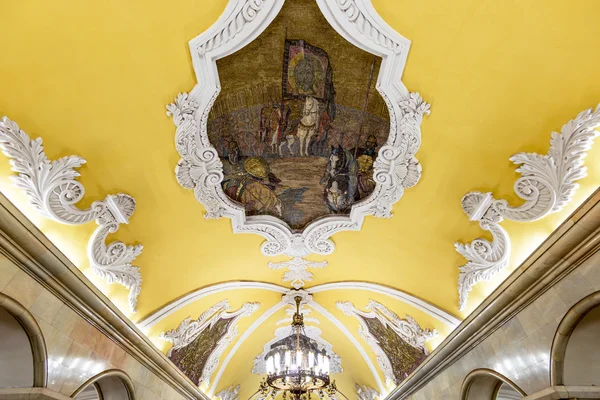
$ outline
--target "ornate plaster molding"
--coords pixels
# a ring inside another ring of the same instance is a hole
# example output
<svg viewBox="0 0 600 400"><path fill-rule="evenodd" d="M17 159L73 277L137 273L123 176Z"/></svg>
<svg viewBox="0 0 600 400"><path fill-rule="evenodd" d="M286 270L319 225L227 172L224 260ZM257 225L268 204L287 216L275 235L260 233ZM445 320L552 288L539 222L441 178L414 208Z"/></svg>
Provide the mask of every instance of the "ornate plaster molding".
<svg viewBox="0 0 600 400"><path fill-rule="evenodd" d="M41 137L33 140L13 121L4 116L0 122L0 150L11 159L12 170L18 174L13 177L15 185L27 194L33 207L46 217L65 224L77 225L95 221L99 225L90 238L87 251L91 269L99 276L111 284L118 283L129 289L129 308L135 313L142 282L139 268L131 265L142 250L142 245L127 246L119 240L106 244L107 235L117 232L120 224L127 224L135 209L136 204L134 198L125 194L108 195L103 201L96 201L88 208L84 210L77 208L75 204L81 200L85 193L84 186L75 179L80 175L76 169L85 163L85 159L78 156L68 156L51 162L44 151Z"/></svg>
<svg viewBox="0 0 600 400"><path fill-rule="evenodd" d="M439 321L453 328L460 324L462 320L443 310L434 305L427 302L415 296L395 288L375 283L356 281L341 281L318 285L310 288L310 293L314 294L334 290L362 290L385 295L400 301L418 309L433 317Z"/></svg>
<svg viewBox="0 0 600 400"><path fill-rule="evenodd" d="M233 319L225 335L219 339L217 346L213 349L203 369L201 381L209 385L211 377L219 363L219 359L225 349L238 334L237 327L237 323L240 318L252 315L260 306L260 303L244 303L242 307L238 310L233 312L227 312L230 308L228 300L223 300L203 312L197 320L192 321L190 317L184 319L176 329L161 333L160 338L170 342L174 345L168 351L167 356L171 355L173 350L179 349L188 345L194 340L206 329L213 326L218 320L225 319Z"/></svg>
<svg viewBox="0 0 600 400"><path fill-rule="evenodd" d="M378 386L380 392L384 392L385 389L377 370L370 357L356 338L346 327L342 322L320 304L313 300L307 303L313 309L326 318L344 334L347 338L355 347L359 353L360 353L372 374L374 379Z"/></svg>
<svg viewBox="0 0 600 400"><path fill-rule="evenodd" d="M322 262L316 262L307 260L301 257L295 256L291 260L275 263L269 261L268 266L271 270L276 270L288 268L289 270L284 275L281 282L291 282L291 286L295 289L299 289L305 286L305 281L310 283L313 279L313 274L307 268L325 268L328 264L326 261Z"/></svg>
<svg viewBox="0 0 600 400"><path fill-rule="evenodd" d="M301 302L300 311L303 315L305 323L309 323L320 324L320 321L316 318L310 316L312 309L307 307L308 301L312 301L312 296L305 292L298 292L307 295L307 302ZM293 299L289 299L285 311L288 317L278 320L276 323L277 326L285 324L291 324L293 320L293 316L296 311L296 307ZM293 289L289 291L293 293Z"/></svg>
<svg viewBox="0 0 600 400"><path fill-rule="evenodd" d="M246 339L251 336L253 332L265 322L265 321L282 308L286 306L287 302L284 299L267 310L251 324L236 342L222 363L208 392L209 396L213 394L216 389L221 378L229 363Z"/></svg>
<svg viewBox="0 0 600 400"><path fill-rule="evenodd" d="M357 309L350 301L340 301L336 302L336 306L347 316L353 316L360 322L359 331L360 335L370 346L376 355L378 363L387 381L396 382L396 380L391 363L388 357L380 346L378 341L370 332L363 318L377 318L384 326L389 327L402 339L410 345L416 348L421 349L427 354L430 354L425 345L426 341L436 336L438 331L421 328L417 321L408 315L403 319L387 308L383 305L371 299L366 307L367 312Z"/></svg>
<svg viewBox="0 0 600 400"><path fill-rule="evenodd" d="M240 387L239 383L236 387L232 386L217 393L216 392L216 397L221 400L239 400L239 393Z"/></svg>
<svg viewBox="0 0 600 400"><path fill-rule="evenodd" d="M330 363L331 373L336 374L343 372L341 357L333 351L333 346L328 342L321 338L322 330L314 326L305 326L305 335L315 340L330 356ZM286 327L277 328L274 333L274 337L264 345L263 350L260 354L255 357L252 373L255 374L262 375L266 374L266 367L264 359L265 355L270 351L270 346L277 341L286 337L293 333L291 326L284 326Z"/></svg>
<svg viewBox="0 0 600 400"><path fill-rule="evenodd" d="M222 376L229 363L246 339L250 337L256 329L282 308L295 303L294 296L300 296L304 299L301 302L301 307L307 306L320 314L326 318L344 334L356 348L363 358L378 385L380 391L385 390L374 365L369 357L359 342L337 318L315 301L313 300L311 295L306 290L297 290L289 289L284 294L281 301L266 311L250 325L250 326L242 335L232 348L219 369L208 393L209 397L215 391Z"/></svg>
<svg viewBox="0 0 600 400"><path fill-rule="evenodd" d="M555 132L551 133L550 150L544 155L533 153L518 153L509 159L518 166L517 170L522 176L515 182L514 189L517 196L525 201L522 205L513 207L504 199L495 199L491 193L469 192L462 198L462 208L471 221L479 221L481 228L490 232L493 238L492 242L484 239L476 239L468 244L455 243L456 250L468 260L467 264L461 266L458 283L459 301L459 310L465 310L469 292L475 284L490 279L503 269L508 266L511 246L510 237L500 224L504 219L522 222L534 221L561 210L572 198L579 185L574 182L586 176L586 168L583 161L593 143L594 138L600 134L595 128L600 127L600 104L594 112L591 108L582 112L574 119L566 123L562 128L560 133Z"/></svg>
<svg viewBox="0 0 600 400"><path fill-rule="evenodd" d="M289 288L271 283L251 281L228 281L200 288L189 293L166 304L146 317L136 324L141 330L147 330L165 318L184 307L197 301L209 295L231 290L243 290L247 289L264 290L285 294L289 292ZM397 289L376 283L353 281L340 281L311 287L309 291L313 294L334 290L364 290L388 296L414 307L424 312L440 321L452 327L458 326L461 320L439 308L417 297ZM279 320L277 324L289 322Z"/></svg>
<svg viewBox="0 0 600 400"><path fill-rule="evenodd" d="M355 386L357 397L358 400L376 400L381 397L380 393L378 392L374 389L365 385L354 384L356 385Z"/></svg>
<svg viewBox="0 0 600 400"><path fill-rule="evenodd" d="M149 329L165 318L184 307L197 301L207 296L230 290L244 290L248 289L272 291L284 294L290 290L285 287L270 283L253 281L228 281L200 288L188 293L182 297L176 299L166 304L162 307L146 317L136 324L139 328L145 330Z"/></svg>
<svg viewBox="0 0 600 400"><path fill-rule="evenodd" d="M190 93L182 93L166 108L176 127L175 144L181 158L175 170L178 182L185 188L193 190L197 200L205 206L207 218L231 218L234 233L256 233L267 239L261 246L262 253L271 256L285 254L293 258L290 265L295 267L288 276L297 286L311 276L304 267L312 266L301 258L312 253L326 255L334 251L334 244L329 238L337 232L348 230L360 230L365 216L391 217L391 206L402 197L405 188L413 187L421 176L421 167L415 156L421 144L420 129L423 115L429 114L429 105L423 101L418 93L409 93L401 82L401 78L410 43L382 21L369 0L317 1L319 8L332 27L348 41L368 52L384 58L377 81L377 88L388 106L390 117L390 131L387 143L380 150L374 169L375 190L370 196L353 206L350 215L329 216L312 222L300 233L292 231L282 220L269 216L246 216L244 208L227 197L222 190L223 167L216 150L209 142L207 131L208 114L220 90L216 61L244 47L262 33L280 11L284 0L231 0L220 19L207 31L190 41L190 48L198 83Z"/></svg>

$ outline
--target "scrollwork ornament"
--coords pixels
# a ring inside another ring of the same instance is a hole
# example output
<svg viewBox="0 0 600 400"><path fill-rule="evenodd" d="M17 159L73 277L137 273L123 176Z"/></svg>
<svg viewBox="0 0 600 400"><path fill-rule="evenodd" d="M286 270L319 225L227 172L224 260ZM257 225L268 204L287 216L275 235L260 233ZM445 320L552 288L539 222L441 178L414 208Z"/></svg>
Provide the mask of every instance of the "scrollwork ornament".
<svg viewBox="0 0 600 400"><path fill-rule="evenodd" d="M493 238L492 242L478 238L469 244L455 243L456 250L469 261L459 268L458 290L459 294L459 309L464 311L468 298L468 294L474 285L482 281L488 281L509 265L511 244L509 235L499 224L505 219L521 222L534 221L561 210L572 198L579 185L576 181L586 176L586 168L583 161L594 140L600 133L596 130L600 125L600 104L595 110L589 109L584 111L563 126L560 133L552 132L549 152L544 155L533 153L518 153L509 159L518 166L517 170L522 176L515 182L514 189L517 196L525 201L522 205L513 207L504 199L494 199L491 193L471 192L462 198L462 208L472 221L479 221L481 228L490 232Z"/></svg>
<svg viewBox="0 0 600 400"><path fill-rule="evenodd" d="M166 354L170 357L173 351L184 347L191 343L205 330L212 327L220 320L230 320L228 329L218 340L216 346L210 352L202 371L202 375L198 384L203 383L209 386L211 377L219 363L219 359L223 352L238 334L237 323L240 318L250 316L260 307L260 303L256 302L252 302L244 303L239 310L232 312L227 312L230 307L227 299L215 304L201 314L197 320L191 320L191 317L185 318L176 329L161 333L159 337L164 340L172 343L173 345Z"/></svg>
<svg viewBox="0 0 600 400"><path fill-rule="evenodd" d="M135 200L127 194L108 195L103 201L96 201L88 208L84 210L77 208L75 204L83 198L85 190L82 184L75 179L81 175L75 170L85 163L85 159L77 156L67 156L51 162L45 154L41 138L33 140L13 121L4 116L0 123L0 148L10 159L12 170L18 174L12 177L15 185L27 194L33 207L46 217L61 223L74 225L87 223L95 220L98 226L88 242L88 256L92 271L110 284L117 283L129 289L129 308L135 313L142 282L139 268L131 265L142 250L142 245L129 246L119 241L106 244L107 236L117 231L121 223L127 224L135 209Z"/></svg>
<svg viewBox="0 0 600 400"><path fill-rule="evenodd" d="M358 400L377 400L381 396L379 392L378 392L374 389L365 385L354 384L356 385L355 386L357 397Z"/></svg>
<svg viewBox="0 0 600 400"><path fill-rule="evenodd" d="M379 45L391 50L397 54L403 51L405 45L401 43L385 33L382 29L375 24L361 11L356 3L356 0L335 0L335 2L339 8L344 14L349 22L353 24L360 33L370 40Z"/></svg>
<svg viewBox="0 0 600 400"><path fill-rule="evenodd" d="M340 301L336 302L336 307L346 315L355 317L359 322L359 333L372 349L376 355L378 363L387 381L398 383L393 370L392 365L388 357L383 350L378 341L369 330L364 318L377 318L384 326L389 327L403 340L411 346L423 350L425 354L429 353L425 346L425 342L439 335L436 330L423 329L416 320L408 315L403 319L382 304L370 299L366 307L366 311L362 311L356 308L351 301Z"/></svg>
<svg viewBox="0 0 600 400"><path fill-rule="evenodd" d="M419 180L421 168L415 156L420 144L420 126L423 114L429 114L429 105L416 93L409 93L398 80L405 63L410 42L396 33L378 17L370 2L363 0L318 0L317 4L334 29L351 42L358 41L372 54L385 55L387 62L383 64L377 87L388 107L390 116L390 130L386 149L374 167L376 185L371 195L353 205L349 215L329 215L311 222L300 232L293 230L282 220L266 215L247 216L244 207L226 196L221 186L223 179L223 166L214 147L210 143L207 130L208 115L221 89L216 61L247 45L265 30L283 6L283 0L231 0L222 17L208 30L190 41L194 66L198 82L190 94L182 93L167 108L176 127L175 144L181 158L176 169L177 180L184 187L193 190L196 198L206 207L206 218L231 218L234 233L257 233L267 240L260 246L264 255L273 256L285 254L295 262L312 253L323 255L331 254L336 247L330 237L340 231L360 229L365 216L390 217L392 205L402 197L405 188L414 186ZM293 279L297 285L311 276L305 271L299 279Z"/></svg>
<svg viewBox="0 0 600 400"><path fill-rule="evenodd" d="M220 400L239 400L239 396L240 386L239 384L236 386L230 386L230 387L219 392L214 396Z"/></svg>
<svg viewBox="0 0 600 400"><path fill-rule="evenodd" d="M311 268L323 268L327 266L327 262L316 262L307 260L301 257L296 256L290 260L276 263L270 262L268 264L269 268L275 270L288 268L290 270L285 273L281 282L291 282L292 287L295 289L301 289L305 284L305 282L311 282L313 279L313 274L306 269Z"/></svg>

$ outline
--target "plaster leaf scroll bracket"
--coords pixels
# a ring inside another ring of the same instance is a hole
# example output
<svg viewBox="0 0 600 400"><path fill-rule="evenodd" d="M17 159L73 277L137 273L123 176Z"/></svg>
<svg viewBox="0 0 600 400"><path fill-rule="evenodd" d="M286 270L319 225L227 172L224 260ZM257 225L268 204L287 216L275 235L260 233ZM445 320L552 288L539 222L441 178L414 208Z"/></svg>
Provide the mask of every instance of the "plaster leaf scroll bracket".
<svg viewBox="0 0 600 400"><path fill-rule="evenodd" d="M142 282L139 268L131 264L142 251L142 245L127 245L117 240L106 245L107 235L116 232L121 224L127 224L135 209L136 204L134 198L125 194L108 195L104 200L93 202L91 206L83 211L74 205L84 197L84 186L75 179L80 176L76 169L85 163L85 159L78 156L67 156L51 162L44 151L41 137L33 140L13 121L4 116L0 122L0 148L5 155L9 157L12 170L18 174L12 177L15 185L27 194L33 207L46 217L65 224L77 225L94 221L99 225L90 238L87 251L91 269L100 277L110 283L118 283L129 289L128 301L131 311L135 313Z"/></svg>
<svg viewBox="0 0 600 400"><path fill-rule="evenodd" d="M400 81L411 42L398 34L379 17L370 0L317 1L317 5L331 26L345 39L366 51L384 59L377 82L377 89L386 103L390 116L390 130L387 142L380 150L374 168L375 189L370 196L353 205L350 215L332 215L312 221L302 232L293 231L284 221L265 215L247 217L243 206L231 200L222 190L223 166L216 150L210 143L207 130L208 115L220 91L220 86L216 61L246 46L262 33L279 13L284 0L231 0L219 20L206 31L189 42L197 83L192 92L179 94L173 103L167 106L167 115L171 116L176 127L175 146L181 157L174 172L180 185L193 191L196 198L206 209L206 218L230 218L234 233L256 233L267 239L261 246L262 253L269 256L287 255L292 258L287 265L292 268L285 278L299 287L312 277L306 269L322 266L301 259L310 254L328 255L334 251L335 245L330 238L337 232L361 229L365 216L390 217L392 205L402 197L404 189L414 186L420 178L421 167L415 156L421 144L421 124L423 115L429 114L429 106L418 93L410 93Z"/></svg>
<svg viewBox="0 0 600 400"><path fill-rule="evenodd" d="M295 289L299 289L305 286L305 282L311 282L313 279L313 274L307 268L314 268L319 269L324 268L328 265L327 261L319 262L306 260L304 257L307 253L301 239L298 239L296 235L292 240L292 244L289 253L293 258L289 260L275 263L269 261L268 266L272 270L287 269L282 279L283 282L291 282L291 286Z"/></svg>
<svg viewBox="0 0 600 400"><path fill-rule="evenodd" d="M455 243L456 250L467 259L467 263L459 268L458 290L459 294L459 310L465 310L469 293L474 285L482 281L488 281L509 264L511 245L510 237L500 224L504 219L521 222L534 221L561 210L572 198L579 185L575 182L586 176L586 168L583 161L594 140L600 133L596 130L600 125L600 104L595 110L589 109L584 111L563 126L560 133L555 132L551 133L550 150L544 155L533 153L518 153L509 159L518 166L517 170L522 176L514 183L514 190L518 197L525 201L522 205L513 208L506 200L495 199L491 193L469 192L462 198L462 208L472 221L479 221L481 228L490 232L493 238L491 242L485 239L476 239L468 244Z"/></svg>
<svg viewBox="0 0 600 400"><path fill-rule="evenodd" d="M230 387L219 392L215 395L217 399L224 400L239 400L239 396L240 386L239 384L236 386L230 386Z"/></svg>
<svg viewBox="0 0 600 400"><path fill-rule="evenodd" d="M358 400L376 400L380 398L381 397L380 393L376 390L368 386L364 385L355 384L356 393L357 397Z"/></svg>

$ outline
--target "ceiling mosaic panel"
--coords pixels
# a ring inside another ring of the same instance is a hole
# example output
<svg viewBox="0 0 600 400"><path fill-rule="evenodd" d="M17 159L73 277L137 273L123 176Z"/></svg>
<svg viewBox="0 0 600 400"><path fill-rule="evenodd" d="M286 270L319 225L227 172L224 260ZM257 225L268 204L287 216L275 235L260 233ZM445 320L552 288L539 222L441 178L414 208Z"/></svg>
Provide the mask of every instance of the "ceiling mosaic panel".
<svg viewBox="0 0 600 400"><path fill-rule="evenodd" d="M223 163L223 190L231 199L244 205L247 215L270 215L282 219L294 230L301 230L311 221L329 214L348 214L353 203L367 197L374 190L373 169L378 149L386 142L389 132L389 117L387 107L375 86L381 59L353 46L330 27L313 0L297 0L285 4L278 15L265 31L247 46L233 54L217 61L222 90L210 112L208 120L208 135Z"/></svg>
<svg viewBox="0 0 600 400"><path fill-rule="evenodd" d="M10 162L0 162L0 189L83 273L96 286L209 398L248 399L260 385L264 347L289 333L291 297L302 295L307 334L336 355L333 378L348 399L382 400L435 349L560 223L600 186L599 108L592 108L600 97L600 55L588 50L600 46L597 20L600 4L552 1L531 19L531 8L517 2L474 3L468 0L420 2L389 0L363 0L214 0L200 6L192 0L148 1L142 14L137 4L101 2L91 12L88 3L37 2L34 8L14 3L15 13L0 14L0 37L16 38L4 46L2 111L9 115L0 121L0 147ZM169 120L160 109L176 96L168 108ZM585 55L587 63L572 63Z"/></svg>

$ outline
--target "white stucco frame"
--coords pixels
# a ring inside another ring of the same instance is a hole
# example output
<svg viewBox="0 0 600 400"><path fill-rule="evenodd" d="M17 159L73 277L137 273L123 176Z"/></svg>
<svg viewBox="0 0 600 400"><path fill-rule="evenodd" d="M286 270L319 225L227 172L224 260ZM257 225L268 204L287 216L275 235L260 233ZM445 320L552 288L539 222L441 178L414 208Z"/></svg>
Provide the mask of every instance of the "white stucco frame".
<svg viewBox="0 0 600 400"><path fill-rule="evenodd" d="M282 220L268 216L246 216L244 208L231 200L224 194L220 184L223 180L222 165L215 148L210 144L207 133L207 121L209 112L220 91L216 60L227 56L244 47L264 31L280 11L285 0L231 0L216 23L189 43L194 67L198 83L189 94L180 94L174 103L166 107L176 126L176 146L181 158L176 169L177 179L183 187L194 190L195 198L205 206L208 218L230 217L234 233L257 233L266 239L261 248L264 254L272 256L284 254L294 257L302 257L310 253L329 254L335 249L330 238L334 233L345 230L360 230L365 216L391 217L391 206L402 197L405 188L414 186L420 178L421 168L415 156L421 144L420 127L423 115L429 113L429 105L423 101L418 93L410 93L400 81L411 42L399 35L380 18L369 0L316 0L321 11L331 26L344 38L361 49L383 58L376 87L388 105L390 116L390 131L387 143L379 151L374 174L376 188L370 196L353 206L349 215L332 215L313 221L301 232L295 232Z"/></svg>

